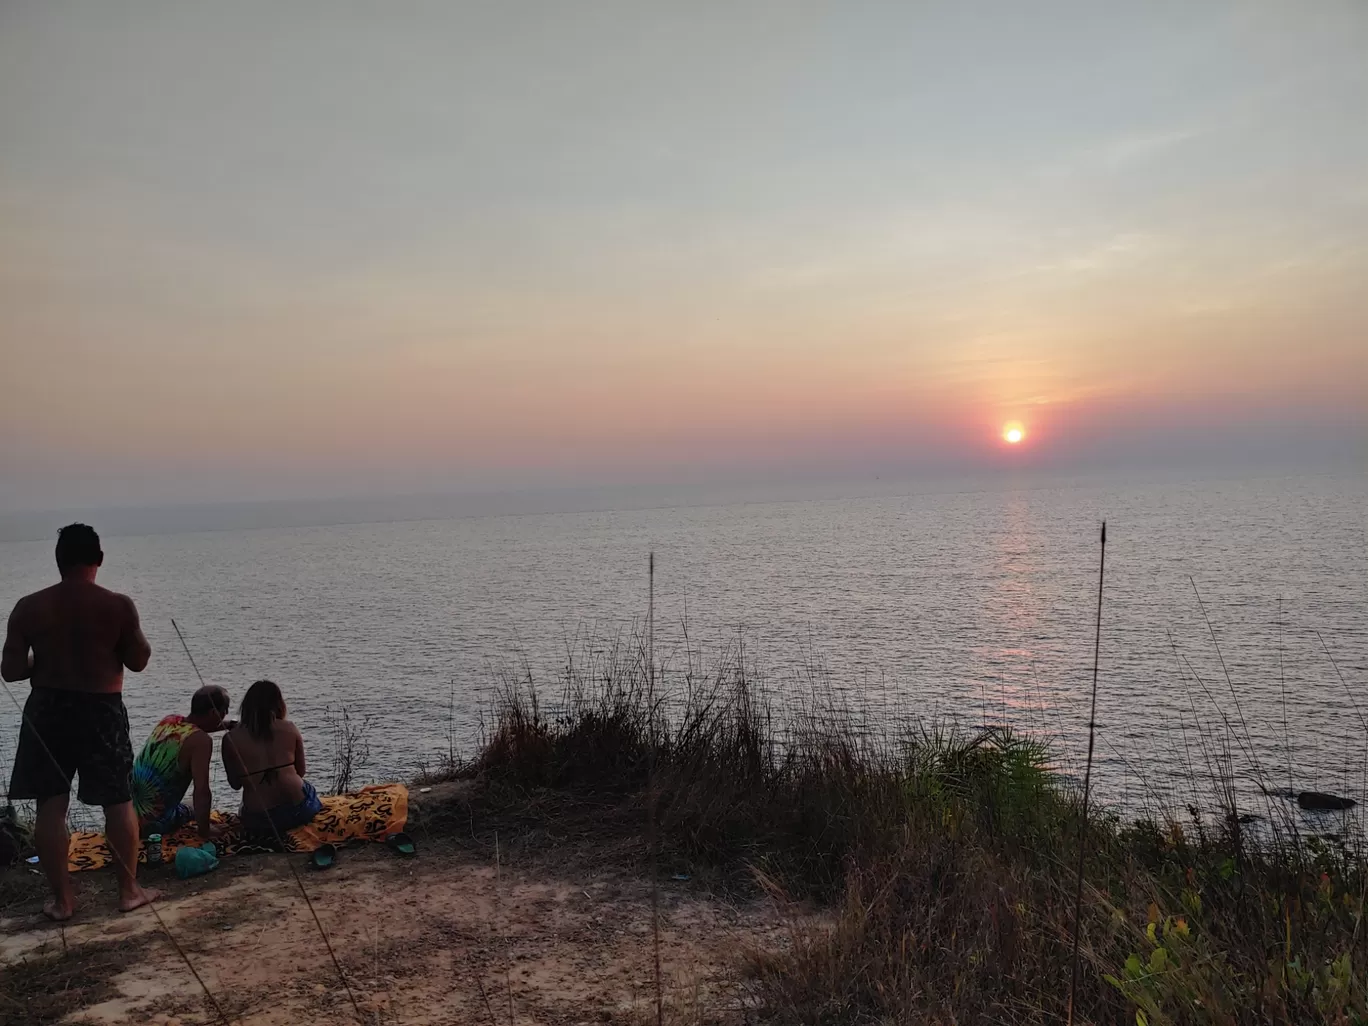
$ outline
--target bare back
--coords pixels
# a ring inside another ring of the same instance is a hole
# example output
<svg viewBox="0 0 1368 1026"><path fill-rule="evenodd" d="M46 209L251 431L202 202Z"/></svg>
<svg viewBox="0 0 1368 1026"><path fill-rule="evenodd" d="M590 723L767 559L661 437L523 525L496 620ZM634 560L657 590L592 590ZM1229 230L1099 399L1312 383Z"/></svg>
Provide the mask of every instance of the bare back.
<svg viewBox="0 0 1368 1026"><path fill-rule="evenodd" d="M299 803L304 797L303 781L306 770L302 734L290 720L274 720L269 739L254 738L241 724L229 731L222 744L223 761L231 787L243 789L243 811L264 811L274 807Z"/></svg>
<svg viewBox="0 0 1368 1026"><path fill-rule="evenodd" d="M125 668L138 672L145 667L151 654L132 600L84 579L70 578L19 600L11 616L4 648L4 677L15 681L27 677L35 688L94 693L121 693Z"/></svg>

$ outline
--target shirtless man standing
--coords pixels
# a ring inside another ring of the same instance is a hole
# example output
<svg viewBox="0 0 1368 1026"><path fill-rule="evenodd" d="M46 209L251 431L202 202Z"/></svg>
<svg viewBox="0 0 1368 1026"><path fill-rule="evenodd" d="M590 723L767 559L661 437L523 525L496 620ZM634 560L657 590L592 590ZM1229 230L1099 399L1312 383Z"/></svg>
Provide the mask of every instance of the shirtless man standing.
<svg viewBox="0 0 1368 1026"><path fill-rule="evenodd" d="M151 651L132 600L94 584L103 559L98 536L90 526L76 523L60 530L55 555L62 581L19 600L9 618L0 671L5 681L31 680L31 691L25 709L9 792L11 798L37 800L35 840L40 862L55 897L43 910L54 921L65 921L74 913L74 897L68 867L69 837L66 822L72 776L79 774L78 800L105 808L106 838L114 851L121 911L130 911L158 898L158 892L141 888L136 879L139 832L130 792L133 760L128 721L121 694L124 668L140 673L149 662Z"/></svg>

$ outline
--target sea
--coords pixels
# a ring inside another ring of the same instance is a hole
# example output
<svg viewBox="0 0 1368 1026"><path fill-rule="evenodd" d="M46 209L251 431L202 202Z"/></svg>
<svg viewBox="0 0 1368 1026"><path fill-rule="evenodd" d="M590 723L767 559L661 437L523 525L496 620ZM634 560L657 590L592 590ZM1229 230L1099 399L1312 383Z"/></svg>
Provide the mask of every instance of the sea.
<svg viewBox="0 0 1368 1026"><path fill-rule="evenodd" d="M167 713L186 712L199 674L238 697L258 677L276 680L306 738L312 777L330 781L341 714L364 732L363 780L411 779L420 767L476 751L500 688L530 678L553 711L566 662L634 643L653 611L655 655L668 688L688 663L703 667L741 656L779 717L831 707L884 734L1005 726L1048 742L1057 770L1078 780L1085 770L1100 571L1103 575L1093 785L1096 798L1123 813L1204 802L1218 763L1227 759L1247 806L1262 812L1268 791L1324 790L1363 799L1368 763L1368 488L1362 475L1064 482L1011 477L951 484L881 481L770 491L627 493L260 504L87 513L104 538L103 584L134 597L155 654L145 673L127 675L125 692L135 745ZM55 580L52 530L66 514L32 514L0 523L0 603L6 606ZM9 767L19 713L10 696L0 696L0 761ZM8 686L21 703L28 685Z"/></svg>

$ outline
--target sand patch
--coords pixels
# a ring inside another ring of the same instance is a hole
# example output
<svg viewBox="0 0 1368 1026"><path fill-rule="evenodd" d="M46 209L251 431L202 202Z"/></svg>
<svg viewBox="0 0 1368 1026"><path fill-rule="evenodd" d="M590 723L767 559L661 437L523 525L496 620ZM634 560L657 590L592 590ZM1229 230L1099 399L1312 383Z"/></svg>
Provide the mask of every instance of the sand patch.
<svg viewBox="0 0 1368 1026"><path fill-rule="evenodd" d="M262 857L235 873L170 885L158 911L231 1020L265 1026L358 1021L353 998L366 1024L394 1024L643 1022L655 1020L650 888L646 882L617 871L570 868L551 874L542 865L498 868L473 855L423 855L409 862L371 849L344 852L339 865L327 873L300 872L352 991L349 997L293 878L283 868L283 857ZM739 973L746 949L776 950L788 936L777 914L765 903L732 904L671 885L660 890L661 958L667 1015L671 1022L719 1022L737 1019L744 999ZM121 916L87 913L65 930L14 921L0 941L0 961L8 965L52 955L65 943L68 957L118 941L140 940L138 956L110 981L115 992L72 1014L69 1021L96 1023L217 1022L192 976L150 912Z"/></svg>

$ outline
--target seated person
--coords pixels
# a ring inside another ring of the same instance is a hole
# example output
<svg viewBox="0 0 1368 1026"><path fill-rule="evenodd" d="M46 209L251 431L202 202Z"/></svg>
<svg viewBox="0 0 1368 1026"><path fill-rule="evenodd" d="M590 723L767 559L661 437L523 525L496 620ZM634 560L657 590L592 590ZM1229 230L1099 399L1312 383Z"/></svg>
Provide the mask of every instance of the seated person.
<svg viewBox="0 0 1368 1026"><path fill-rule="evenodd" d="M242 826L245 835L265 839L282 839L285 832L310 822L322 808L315 788L304 779L306 765L302 735L296 726L286 718L287 708L277 684L267 680L259 680L247 691L240 708L240 723L225 736L222 748L223 761L230 786L243 791Z"/></svg>
<svg viewBox="0 0 1368 1026"><path fill-rule="evenodd" d="M211 824L212 796L210 786L210 769L213 747L211 732L231 727L233 723L224 721L230 706L228 692L215 685L205 685L192 695L189 717L169 714L155 726L134 763L132 774L132 799L142 837L155 833L170 834L193 819L202 839L218 838L220 830ZM193 812L181 801L193 782Z"/></svg>

